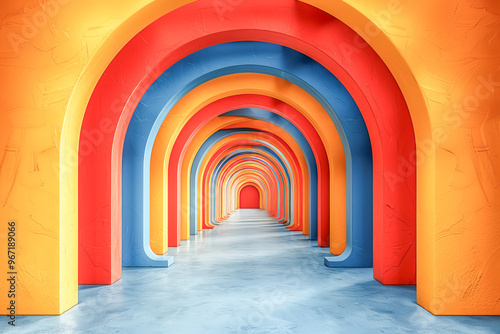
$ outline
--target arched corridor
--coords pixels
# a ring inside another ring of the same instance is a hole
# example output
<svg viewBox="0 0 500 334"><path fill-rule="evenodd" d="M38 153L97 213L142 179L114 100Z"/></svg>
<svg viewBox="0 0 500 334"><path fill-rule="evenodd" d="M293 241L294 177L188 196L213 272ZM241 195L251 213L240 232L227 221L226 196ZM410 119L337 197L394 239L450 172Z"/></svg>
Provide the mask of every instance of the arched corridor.
<svg viewBox="0 0 500 334"><path fill-rule="evenodd" d="M349 0L9 0L0 2L0 314L6 314L8 330L15 326L16 316L26 332L53 331L100 332L93 322L105 316L104 330L126 331L145 323L187 332L203 331L198 319L214 332L358 332L467 331L467 326L486 334L500 317L500 45L500 9L490 0L465 1ZM480 318L429 317L434 316L493 316ZM285 300L269 300L274 292Z"/></svg>

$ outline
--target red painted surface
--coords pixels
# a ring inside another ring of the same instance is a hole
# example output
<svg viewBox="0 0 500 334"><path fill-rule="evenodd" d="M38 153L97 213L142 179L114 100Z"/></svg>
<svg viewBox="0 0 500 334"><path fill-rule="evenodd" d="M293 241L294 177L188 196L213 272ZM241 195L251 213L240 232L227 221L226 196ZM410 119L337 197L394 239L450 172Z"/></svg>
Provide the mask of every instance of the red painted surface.
<svg viewBox="0 0 500 334"><path fill-rule="evenodd" d="M267 207L266 198L267 195L265 190L264 183L262 180L252 178L248 175L237 178L239 179L234 182L229 189L228 193L234 193L235 195L227 199L230 205L228 209L231 216L240 204L240 196L236 195L240 193L242 188L246 186L254 186L258 190L259 194L259 209L269 211Z"/></svg>
<svg viewBox="0 0 500 334"><path fill-rule="evenodd" d="M414 160L415 144L412 125L407 106L394 78L380 58L355 32L331 16L305 4L290 0L256 0L233 7L230 20L221 20L211 0L199 0L165 15L145 28L126 45L110 64L96 86L87 107L82 127L80 149L79 164L79 283L84 284L110 284L121 276L121 169L121 156L125 134L131 116L140 98L154 80L171 65L196 50L219 43L247 40L272 42L290 47L317 60L341 80L358 104L366 122L372 143L374 160L374 277L385 284L406 284L415 282L415 244L416 190L415 173L403 163ZM95 129L101 133L92 137L87 134L96 134ZM361 48L363 52L351 52ZM89 142L94 149L89 151ZM290 29L291 25L301 29ZM203 25L198 24L202 17Z"/></svg>
<svg viewBox="0 0 500 334"><path fill-rule="evenodd" d="M258 189L254 186L253 185L249 185L244 187L243 187L240 192L240 208L243 209L259 209L260 207L260 193Z"/></svg>

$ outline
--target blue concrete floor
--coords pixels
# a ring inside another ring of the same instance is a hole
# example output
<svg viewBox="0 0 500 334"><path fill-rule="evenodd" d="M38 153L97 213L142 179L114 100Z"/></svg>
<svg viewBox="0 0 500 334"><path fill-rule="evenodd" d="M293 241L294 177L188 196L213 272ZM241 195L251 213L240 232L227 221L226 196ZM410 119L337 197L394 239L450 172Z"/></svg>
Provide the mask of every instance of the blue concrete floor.
<svg viewBox="0 0 500 334"><path fill-rule="evenodd" d="M239 210L229 221L210 231L206 231L179 247L168 252L175 256L175 264L169 268L124 268L122 279L112 286L81 286L79 293L80 303L61 316L18 316L16 329L7 328L7 320L0 322L0 332L19 333L234 333L465 333L500 333L500 317L434 317L415 303L415 286L384 286L372 279L372 269L330 269L323 266L323 259L329 250L317 247L299 232L290 232L270 218L267 213L259 210Z"/></svg>

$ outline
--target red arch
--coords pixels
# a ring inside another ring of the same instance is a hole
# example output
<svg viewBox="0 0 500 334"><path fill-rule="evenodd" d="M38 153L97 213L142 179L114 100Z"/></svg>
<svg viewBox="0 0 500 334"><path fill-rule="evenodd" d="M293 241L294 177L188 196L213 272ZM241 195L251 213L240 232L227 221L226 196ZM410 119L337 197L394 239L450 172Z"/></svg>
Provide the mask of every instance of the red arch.
<svg viewBox="0 0 500 334"><path fill-rule="evenodd" d="M374 157L374 276L382 282L396 284L415 282L415 174L404 163L413 161L411 153L415 151L413 128L407 106L396 82L379 56L367 45L363 44L363 52L351 52L359 49L360 37L347 26L329 15L308 5L289 0L264 1L256 0L233 7L232 20L220 20L211 0L199 0L167 14L147 27L126 45L108 67L96 86L88 105L82 126L81 149L88 149L88 134L103 127L102 119L107 122L99 142L88 155L79 157L81 181L91 174L93 182L79 182L80 283L112 283L121 276L120 246L121 202L120 176L121 154L127 125L140 97L159 74L171 65L194 51L214 44L242 40L259 40L286 45L306 54L320 62L339 78L353 96L365 118L372 142ZM393 174L398 180L384 180L385 170ZM196 29L199 18L203 19L203 28ZM291 25L304 28L290 30ZM200 13L201 18L192 13ZM256 15L261 20L253 20Z"/></svg>
<svg viewBox="0 0 500 334"><path fill-rule="evenodd" d="M260 205L262 196L259 191L254 185L248 184L241 189L239 193L239 209L261 209Z"/></svg>
<svg viewBox="0 0 500 334"><path fill-rule="evenodd" d="M267 96L251 94L244 94L226 97L211 103L200 110L189 119L177 137L171 153L168 170L169 184L169 209L168 213L169 229L169 246L175 246L180 244L180 206L178 192L179 169L185 152L195 133L202 127L206 125L210 119L231 110L248 107L263 108L274 112L286 118L299 128L307 139L315 155L319 171L319 180L321 184L328 184L329 178L328 161L326 151L320 137L310 122L295 108L277 99ZM329 187L325 185L319 198L323 200L323 212L324 220L328 222L328 205ZM293 225L292 230L299 230L304 225L301 220L297 220L297 224ZM297 208L296 217L302 217L303 208ZM231 125L226 128L234 128L242 125ZM251 122L247 124L251 127L257 129ZM286 145L281 138L276 139ZM302 181L302 172L298 177ZM297 190L297 196L303 192ZM258 123L263 121L253 121Z"/></svg>

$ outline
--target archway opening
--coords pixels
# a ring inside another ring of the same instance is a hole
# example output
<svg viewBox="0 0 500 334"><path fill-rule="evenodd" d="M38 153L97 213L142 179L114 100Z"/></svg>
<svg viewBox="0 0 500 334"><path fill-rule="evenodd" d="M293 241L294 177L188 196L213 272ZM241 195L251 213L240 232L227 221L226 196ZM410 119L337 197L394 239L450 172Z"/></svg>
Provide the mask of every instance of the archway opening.
<svg viewBox="0 0 500 334"><path fill-rule="evenodd" d="M247 185L241 189L239 196L240 198L240 209L260 209L260 193L258 189L254 186L252 185Z"/></svg>

